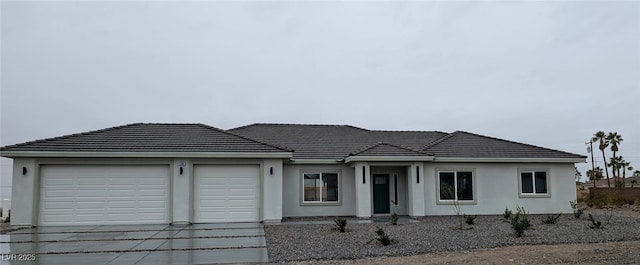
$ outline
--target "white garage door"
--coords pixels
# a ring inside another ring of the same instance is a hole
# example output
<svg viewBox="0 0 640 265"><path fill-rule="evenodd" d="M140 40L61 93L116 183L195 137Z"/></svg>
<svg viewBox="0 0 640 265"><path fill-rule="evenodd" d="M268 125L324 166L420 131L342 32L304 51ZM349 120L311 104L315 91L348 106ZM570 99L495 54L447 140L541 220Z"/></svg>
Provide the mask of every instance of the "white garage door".
<svg viewBox="0 0 640 265"><path fill-rule="evenodd" d="M47 165L41 167L39 225L84 225L107 224L146 224L169 223L169 166L149 165L115 166L77 165Z"/></svg>
<svg viewBox="0 0 640 265"><path fill-rule="evenodd" d="M194 216L195 222L201 223L212 222L254 222L259 220L259 166L239 165L196 165L194 168L194 212Z"/></svg>

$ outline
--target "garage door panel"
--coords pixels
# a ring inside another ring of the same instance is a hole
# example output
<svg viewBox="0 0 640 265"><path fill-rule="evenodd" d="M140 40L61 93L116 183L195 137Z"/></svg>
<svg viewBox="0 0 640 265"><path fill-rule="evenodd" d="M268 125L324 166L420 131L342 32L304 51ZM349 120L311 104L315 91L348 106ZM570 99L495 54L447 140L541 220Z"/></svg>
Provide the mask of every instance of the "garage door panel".
<svg viewBox="0 0 640 265"><path fill-rule="evenodd" d="M195 222L246 222L259 220L259 186L260 180L259 175L259 166L241 165L232 166L228 165L196 165L194 168L194 182L195 190L194 198Z"/></svg>
<svg viewBox="0 0 640 265"><path fill-rule="evenodd" d="M158 165L103 166L83 165L47 165L41 167L41 190L39 223L43 225L77 225L114 224L169 223L169 167Z"/></svg>

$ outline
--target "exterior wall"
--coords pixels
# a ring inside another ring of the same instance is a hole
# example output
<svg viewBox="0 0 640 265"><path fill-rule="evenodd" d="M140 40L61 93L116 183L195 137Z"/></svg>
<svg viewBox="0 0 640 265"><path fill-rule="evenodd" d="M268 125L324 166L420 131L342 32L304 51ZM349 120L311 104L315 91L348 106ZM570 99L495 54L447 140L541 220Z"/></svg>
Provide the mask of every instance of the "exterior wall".
<svg viewBox="0 0 640 265"><path fill-rule="evenodd" d="M191 165L189 160L174 160L173 164L172 191L173 200L172 201L172 223L179 224L187 224L191 222L191 203L192 199L191 196L192 178L190 177L192 174ZM180 175L180 168L184 171Z"/></svg>
<svg viewBox="0 0 640 265"><path fill-rule="evenodd" d="M12 207L10 225L25 225L32 226L36 224L35 220L37 213L37 205L38 191L37 186L38 176L37 171L39 171L34 159L21 159L15 158L13 162L12 189ZM26 174L23 174L23 167L27 169Z"/></svg>
<svg viewBox="0 0 640 265"><path fill-rule="evenodd" d="M269 160L265 160L263 166L263 180L262 191L263 197L262 201L263 205L262 213L263 221L268 222L278 222L282 219L283 191L283 165L282 160L274 159Z"/></svg>
<svg viewBox="0 0 640 265"><path fill-rule="evenodd" d="M574 164L516 163L425 163L424 175L425 179L425 205L426 215L451 215L456 214L452 204L439 204L437 194L436 169L469 169L474 170L475 176L474 180L476 204L460 204L461 212L468 214L502 214L507 207L513 210L518 206L524 207L527 212L532 214L555 213L572 213L569 201L576 199L574 172ZM545 169L549 171L548 190L551 196L547 197L526 198L519 196L519 169Z"/></svg>
<svg viewBox="0 0 640 265"><path fill-rule="evenodd" d="M343 164L327 165L309 165L285 164L283 168L282 199L282 217L289 217L314 216L352 216L356 215L356 205L355 184L354 168ZM340 205L302 205L302 170L340 170L339 196L341 196Z"/></svg>

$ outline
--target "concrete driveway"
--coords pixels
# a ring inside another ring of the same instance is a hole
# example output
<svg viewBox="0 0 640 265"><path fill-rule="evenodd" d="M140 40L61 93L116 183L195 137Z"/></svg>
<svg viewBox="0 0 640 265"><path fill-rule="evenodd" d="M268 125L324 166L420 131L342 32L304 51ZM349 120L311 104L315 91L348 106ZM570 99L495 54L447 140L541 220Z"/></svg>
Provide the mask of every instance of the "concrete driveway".
<svg viewBox="0 0 640 265"><path fill-rule="evenodd" d="M263 225L259 223L226 223L224 224L197 224L186 226L148 225L86 226L56 227L43 227L23 229L0 235L0 252L2 256L1 264L179 264L245 263L254 263L269 262ZM17 259L36 259L31 261L17 261Z"/></svg>

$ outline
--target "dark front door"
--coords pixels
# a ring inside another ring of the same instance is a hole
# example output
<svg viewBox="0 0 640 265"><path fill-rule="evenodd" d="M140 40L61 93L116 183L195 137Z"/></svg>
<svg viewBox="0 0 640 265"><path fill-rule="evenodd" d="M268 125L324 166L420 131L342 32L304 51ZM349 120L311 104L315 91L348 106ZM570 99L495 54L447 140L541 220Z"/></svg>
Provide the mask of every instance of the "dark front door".
<svg viewBox="0 0 640 265"><path fill-rule="evenodd" d="M373 184L374 210L374 214L379 214L390 213L390 209L389 186L389 174L374 174L373 177L374 179Z"/></svg>

